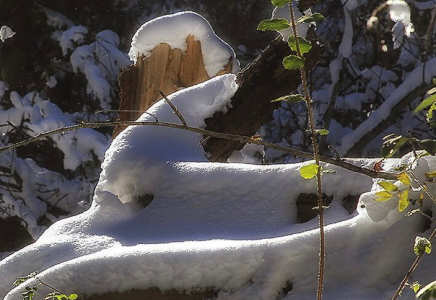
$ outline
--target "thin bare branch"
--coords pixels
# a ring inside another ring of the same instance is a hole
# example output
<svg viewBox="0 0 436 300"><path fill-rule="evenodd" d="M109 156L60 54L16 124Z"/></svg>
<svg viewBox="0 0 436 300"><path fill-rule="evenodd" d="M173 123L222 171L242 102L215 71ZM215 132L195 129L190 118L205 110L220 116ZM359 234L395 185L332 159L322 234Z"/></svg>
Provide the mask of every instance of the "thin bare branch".
<svg viewBox="0 0 436 300"><path fill-rule="evenodd" d="M295 149L278 145L249 137L211 131L200 128L165 122L147 121L148 122L130 121L114 121L112 122L83 122L74 126L63 127L49 131L40 134L17 143L0 148L0 154L6 151L23 146L55 134L61 134L76 130L83 128L93 128L112 127L121 125L134 126L157 126L186 130L206 136L210 136L215 138L226 139L244 143L255 144L287 153L303 158L312 159L314 154ZM373 178L380 178L388 180L396 180L398 174L394 173L377 171L371 169L358 166L346 161L345 159L338 160L334 158L324 156L320 156L321 161L335 165L351 171L366 175Z"/></svg>
<svg viewBox="0 0 436 300"><path fill-rule="evenodd" d="M395 294L392 298L392 300L396 300L401 294L401 293L410 277L418 265L424 253L420 254L422 255L417 256L406 275L403 279ZM436 233L436 227L432 232L428 240L431 242L431 240L435 237Z"/></svg>
<svg viewBox="0 0 436 300"><path fill-rule="evenodd" d="M177 108L168 98L158 86L153 82L152 83L154 87L165 100L170 106L176 115L185 127L187 127L187 124L185 120L180 112Z"/></svg>
<svg viewBox="0 0 436 300"><path fill-rule="evenodd" d="M153 114L146 111L138 110L119 110L105 109L103 110L99 110L95 112L95 114L104 113L108 113L113 112L117 113L124 112L138 112L142 114L146 114L152 116L155 120L157 123L158 121L157 117Z"/></svg>

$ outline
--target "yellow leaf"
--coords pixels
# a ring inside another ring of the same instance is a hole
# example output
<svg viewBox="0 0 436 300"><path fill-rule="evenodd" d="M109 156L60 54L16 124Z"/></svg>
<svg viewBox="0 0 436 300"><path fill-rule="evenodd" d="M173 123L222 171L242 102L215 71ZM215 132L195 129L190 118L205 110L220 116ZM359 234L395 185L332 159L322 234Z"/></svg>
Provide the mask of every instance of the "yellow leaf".
<svg viewBox="0 0 436 300"><path fill-rule="evenodd" d="M375 201L386 201L392 198L393 195L390 193L386 191L380 191L376 193L377 198L375 198Z"/></svg>
<svg viewBox="0 0 436 300"><path fill-rule="evenodd" d="M407 208L410 202L409 201L409 196L408 198L409 193L409 189L406 189L404 190L398 194L400 199L399 198L399 203L398 208L399 212L401 212Z"/></svg>
<svg viewBox="0 0 436 300"><path fill-rule="evenodd" d="M419 205L422 207L424 199L424 195L425 191L424 189L420 192L419 199Z"/></svg>
<svg viewBox="0 0 436 300"><path fill-rule="evenodd" d="M300 175L305 179L310 179L316 176L317 175L319 166L315 164L309 164L311 165L307 165L300 168Z"/></svg>
<svg viewBox="0 0 436 300"><path fill-rule="evenodd" d="M397 177L399 181L406 185L410 186L411 182L410 178L407 174L406 172L401 172L403 173L400 173Z"/></svg>
<svg viewBox="0 0 436 300"><path fill-rule="evenodd" d="M398 190L398 187L395 185L389 182L383 181L382 182L378 182L379 185L384 189L389 192L394 192Z"/></svg>
<svg viewBox="0 0 436 300"><path fill-rule="evenodd" d="M426 178L430 178L428 179L432 178L435 178L436 176L436 171L431 171L433 172L426 172L425 174Z"/></svg>

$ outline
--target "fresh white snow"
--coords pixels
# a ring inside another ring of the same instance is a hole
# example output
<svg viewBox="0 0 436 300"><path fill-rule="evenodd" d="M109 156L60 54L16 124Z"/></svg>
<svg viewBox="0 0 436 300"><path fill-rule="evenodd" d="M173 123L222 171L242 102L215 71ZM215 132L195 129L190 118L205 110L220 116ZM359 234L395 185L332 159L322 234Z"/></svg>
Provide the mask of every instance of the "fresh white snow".
<svg viewBox="0 0 436 300"><path fill-rule="evenodd" d="M383 103L379 108L375 111L351 133L342 138L342 144L340 150L341 154L346 154L362 137L365 134L370 131L383 121L391 114L392 108L408 94L418 87L423 84L428 84L431 82L432 78L436 76L436 58L433 58L411 72L401 85L399 85ZM395 76L392 71L390 76Z"/></svg>
<svg viewBox="0 0 436 300"><path fill-rule="evenodd" d="M37 283L36 278L12 289L12 281L38 269L40 279L66 293L91 294L157 287L163 290L194 291L213 287L219 291L217 299L276 299L289 280L293 285L292 291L281 299L297 300L314 299L316 293L319 233L317 219L298 224L296 203L300 193L316 193L315 180L303 180L298 171L304 163L280 165L264 165L208 162L200 142L204 137L184 130L152 126L130 126L115 139L105 155L102 172L90 208L81 214L56 222L34 243L0 261L0 297L9 300L21 299L25 287ZM375 194L380 188L376 181L365 176L326 164L323 169L336 171L323 175L323 191L334 199L325 213L327 250L324 299L349 299L358 300L390 298L415 258L412 247L416 235L429 235L421 232L423 219L419 213L406 218L397 208L397 201L374 202ZM174 48L184 49L187 33L191 33L202 42L204 59L209 75L213 75L233 57L235 73L238 67L233 51L213 34L209 24L197 14L190 12L159 18L144 25L135 35L130 53L132 60L140 53L146 55L158 43L165 42ZM237 88L234 75L223 75L168 96L177 107L190 126L205 127L204 119L219 111L226 111ZM27 116L32 134L72 124L71 120L54 105L33 93L22 97L13 91L10 96L13 107L2 112L0 118L15 123ZM107 80L94 59L104 57L102 45L113 47L111 56L123 61L121 52L117 52L118 36L109 30L98 33L93 44L70 49L73 68L86 74L92 92L104 103ZM385 93L391 97L354 132L333 120L330 128L337 128L335 136L329 136L336 144L343 135L341 151L348 150L359 137L387 115L395 101L421 83L422 67L416 69L400 87L394 90L387 85ZM84 129L77 132L54 136L53 140L65 154L64 168L75 169L91 152L102 158L106 139L94 131ZM36 236L42 229L36 225L36 219L47 207L31 193L36 188L30 184L23 188L24 197L30 198L26 206L9 195L2 195L25 220L31 222ZM392 171L401 164L413 164L413 171L422 181L424 172L436 170L436 160L432 157L422 158L415 162L412 154L399 159L390 159L383 164L384 171ZM140 121L180 122L166 102L159 101L140 117ZM15 160L19 176L41 176L57 182L52 173L37 167L33 161ZM435 256L434 252L425 256L412 278L423 283L434 277ZM358 109L365 98L364 93L356 93L337 99L350 109ZM356 212L349 214L342 205L343 197L361 194ZM262 149L248 145L243 151L232 156L232 161L253 162L249 154ZM62 16L46 10L53 26L73 28L73 24ZM340 55L348 58L351 53L350 33L345 32ZM332 83L339 79L340 58L330 65ZM426 67L425 82L429 82L434 75L436 60L431 60ZM361 74L365 78L379 82L378 70L372 69ZM147 193L155 198L144 209L138 202ZM355 164L371 168L376 160L356 159ZM348 1L344 9L350 11L360 5L361 1ZM426 198L424 208L436 213L435 206ZM40 299L49 291L40 286L35 299ZM382 78L394 80L397 75L386 70ZM406 288L402 297L412 297L412 292ZM110 68L114 60L100 61ZM0 87L2 97L7 87L3 83ZM416 199L419 192L411 191L411 198ZM8 164L12 155L2 157ZM302 136L303 132L296 132L295 138ZM436 189L430 185L429 190L434 193Z"/></svg>
<svg viewBox="0 0 436 300"><path fill-rule="evenodd" d="M232 72L239 72L239 64L235 57L235 53L231 47L217 36L208 22L200 15L196 13L187 11L165 16L154 19L144 24L135 34L132 40L131 48L129 54L131 59L135 62L139 55L143 55L147 57L151 54L151 50L161 43L165 43L174 49L178 49L185 51L187 46L186 39L190 34L197 40L201 42L204 65L209 77L214 77L232 58Z"/></svg>
<svg viewBox="0 0 436 300"><path fill-rule="evenodd" d="M53 205L67 212L76 213L83 211L83 207L79 207L78 202L89 203L88 195L95 187L95 183L85 182L78 180L69 180L57 172L50 171L39 166L31 159L20 159L12 150L1 154L0 163L5 169L10 168L10 174L16 173L22 182L17 184L22 186L22 191L10 190L1 194L5 210L1 212L3 216L17 216L26 222L28 231L34 238L38 238L47 227L38 223L38 219L44 216L54 221L58 219L47 212L47 205ZM15 127L23 123L24 133L30 136L35 136L44 132L66 126L75 125L75 118L62 112L59 107L47 100L42 99L40 95L35 92L29 93L22 97L14 90L10 95L11 108L0 110L0 120L7 124L0 127L0 133L3 138L3 145L7 145L9 138L9 134ZM109 142L107 137L94 130L82 128L76 131L51 136L54 146L64 154L63 167L67 170L75 171L78 167L93 161L94 156L102 161ZM2 170L2 181L15 183L13 177L8 175L7 171ZM54 192L58 197L50 197Z"/></svg>
<svg viewBox="0 0 436 300"><path fill-rule="evenodd" d="M5 40L10 38L14 36L16 33L9 27L5 25L3 25L0 29L0 40L3 42L5 42Z"/></svg>
<svg viewBox="0 0 436 300"><path fill-rule="evenodd" d="M267 166L208 162L200 144L202 136L176 129L147 126L131 126L117 137L106 154L102 173L91 208L80 215L59 221L50 227L37 242L11 255L0 262L0 294L7 300L20 299L24 286L37 282L32 280L11 290L11 284L16 277L38 270L40 279L67 293L87 294L157 287L163 290L195 290L212 287L220 290L217 299L271 299L278 295L289 279L293 284L293 290L283 299L313 299L316 292L318 248L318 224L316 218L304 224L297 223L296 199L300 193L315 193L315 181L300 178L299 169L303 164L273 165ZM327 260L324 299L381 299L391 295L415 256L412 250L414 236L420 233L422 219L419 214L407 218L396 209L397 201L374 202L374 193L381 189L370 178L326 164L324 169L334 169L336 173L323 175L324 192L334 197L333 202L326 211ZM231 97L237 88L234 75L224 75L171 95L170 99L179 109L190 126L204 126L204 118L219 110L225 110ZM151 113L160 121L179 122L166 103L161 100L148 110L139 120L155 120ZM361 195L357 211L350 215L341 205L342 198L350 194ZM414 279L429 278L435 267L432 253L418 269ZM419 160L414 171L418 176L436 167L433 157ZM137 202L138 197L145 194L154 194L154 200L143 210ZM392 160L384 164L385 170L391 170L400 164L414 160L411 155L401 160ZM355 160L356 164L370 167L374 160ZM42 287L38 292L37 300L45 293Z"/></svg>
<svg viewBox="0 0 436 300"><path fill-rule="evenodd" d="M387 2L389 6L389 14L392 21L396 22L392 29L394 46L394 49L398 48L402 45L404 37L405 36L409 37L413 29L413 25L411 22L411 13L410 8L406 1L400 0L389 0Z"/></svg>
<svg viewBox="0 0 436 300"><path fill-rule="evenodd" d="M343 34L342 41L339 47L339 52L344 58L348 58L350 57L352 53L353 31L353 24L350 11L347 5L344 5L343 9L345 18L344 32Z"/></svg>

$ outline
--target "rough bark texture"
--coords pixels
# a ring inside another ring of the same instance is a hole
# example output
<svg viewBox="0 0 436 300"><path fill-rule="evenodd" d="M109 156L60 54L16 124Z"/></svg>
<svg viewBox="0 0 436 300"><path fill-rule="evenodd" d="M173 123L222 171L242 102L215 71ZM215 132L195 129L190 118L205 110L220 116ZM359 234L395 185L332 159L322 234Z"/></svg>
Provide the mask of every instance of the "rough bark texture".
<svg viewBox="0 0 436 300"><path fill-rule="evenodd" d="M273 111L281 105L277 102L271 104L271 101L287 94L296 89L300 85L301 81L299 70L287 70L283 67L282 62L283 58L292 53L287 45L279 36L250 64L237 75L237 81L239 88L231 100L231 107L226 114L219 112L210 118L205 120L207 130L250 136L254 135L260 127L272 120L273 116ZM204 150L210 154L209 161L225 162L234 150L240 149L243 145L240 143L222 139L210 138L204 144ZM308 55L306 61L306 70L310 70L317 62L320 50L318 46L314 44L313 49Z"/></svg>
<svg viewBox="0 0 436 300"><path fill-rule="evenodd" d="M286 70L282 64L283 58L291 53L289 47L279 36L249 65L237 74L238 89L231 101L231 107L226 114L219 112L210 118L205 120L207 130L247 136L254 135L261 127L273 119L273 111L279 107L280 103L271 101L287 94L298 88L301 82L299 70ZM177 49L170 49L168 45L162 44L156 47L149 58L140 58L136 64L122 73L119 80L121 88L121 100L120 110L127 110L120 113L120 120L135 120L144 111L160 98L158 91L152 86L153 81L167 96L181 87L185 87L199 83L209 79L205 72L201 54L201 45L188 36L187 41L189 46L186 53L182 53ZM242 148L242 143L222 139L210 138L203 145L206 152L210 154L209 161L225 162L234 150ZM306 70L310 70L317 62L320 49L315 43L313 49L306 57ZM230 72L232 61L217 75ZM114 137L124 128L120 127L115 130ZM136 110L142 112L126 112L129 110Z"/></svg>

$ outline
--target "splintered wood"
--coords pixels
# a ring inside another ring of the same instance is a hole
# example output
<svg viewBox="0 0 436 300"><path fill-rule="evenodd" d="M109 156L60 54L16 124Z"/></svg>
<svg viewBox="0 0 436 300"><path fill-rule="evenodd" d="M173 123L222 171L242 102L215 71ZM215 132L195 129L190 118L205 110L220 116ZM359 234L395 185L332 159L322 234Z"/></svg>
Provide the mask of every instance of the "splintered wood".
<svg viewBox="0 0 436 300"><path fill-rule="evenodd" d="M121 100L119 118L120 121L131 120L135 120L153 104L162 98L158 90L153 86L153 82L166 96L182 88L188 87L205 81L210 79L204 65L200 41L195 40L194 36L190 35L186 38L187 48L184 53L179 49L171 49L169 45L163 43L156 46L151 52L150 57L139 56L135 65L132 65L121 73L119 78L119 82L121 90L120 95ZM215 75L220 75L230 73L232 69L232 62L231 58L221 71ZM126 126L119 126L114 129L113 137L119 134Z"/></svg>

